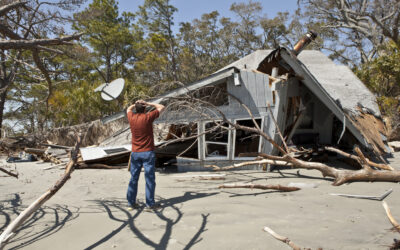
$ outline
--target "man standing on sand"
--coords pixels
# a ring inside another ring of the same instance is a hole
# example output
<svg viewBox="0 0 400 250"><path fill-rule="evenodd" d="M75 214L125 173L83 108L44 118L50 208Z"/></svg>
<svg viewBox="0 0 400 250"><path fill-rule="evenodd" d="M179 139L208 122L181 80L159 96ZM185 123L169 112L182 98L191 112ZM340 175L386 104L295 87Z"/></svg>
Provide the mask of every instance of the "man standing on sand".
<svg viewBox="0 0 400 250"><path fill-rule="evenodd" d="M164 105L146 102L142 100L138 100L132 105L127 108L127 115L130 125L132 136L132 144L131 163L130 167L131 177L128 187L127 194L127 198L129 205L132 209L137 207L136 200L139 176L143 165L144 168L146 185L146 209L153 210L159 208L155 203L154 197L156 184L155 181L155 160L154 145L153 126L153 122L164 110ZM150 106L156 108L152 112L145 113L146 106ZM131 112L135 109L136 113Z"/></svg>

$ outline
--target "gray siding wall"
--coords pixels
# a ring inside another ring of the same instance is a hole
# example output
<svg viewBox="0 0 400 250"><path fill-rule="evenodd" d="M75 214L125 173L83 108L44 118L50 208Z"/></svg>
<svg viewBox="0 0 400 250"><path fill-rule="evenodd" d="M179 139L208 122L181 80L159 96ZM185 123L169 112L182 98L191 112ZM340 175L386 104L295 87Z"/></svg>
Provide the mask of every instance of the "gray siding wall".
<svg viewBox="0 0 400 250"><path fill-rule="evenodd" d="M239 80L240 85L235 85L233 76L226 78L227 91L238 99L250 109L255 118L261 118L263 121L262 128L270 137L279 142L280 140L276 132L276 126L271 117L271 115L267 108L270 103L272 112L281 129L283 129L288 88L288 83L284 81L276 82L270 82L268 75L261 73L257 73L249 71L240 71ZM233 98L229 96L229 105L220 107L219 108L232 122L236 119L250 119L248 112ZM164 120L160 120L157 122L172 122L177 123L181 122L198 121L198 133L203 133L203 126L206 118L201 118L190 111L186 112L172 113L168 114L168 121ZM233 160L234 156L233 152L234 146L233 144L235 140L233 131L229 132L230 141L228 148L228 155L227 160ZM261 137L261 152L270 154L274 150L271 144L266 140ZM204 136L200 136L198 140L199 160L205 162L204 153Z"/></svg>

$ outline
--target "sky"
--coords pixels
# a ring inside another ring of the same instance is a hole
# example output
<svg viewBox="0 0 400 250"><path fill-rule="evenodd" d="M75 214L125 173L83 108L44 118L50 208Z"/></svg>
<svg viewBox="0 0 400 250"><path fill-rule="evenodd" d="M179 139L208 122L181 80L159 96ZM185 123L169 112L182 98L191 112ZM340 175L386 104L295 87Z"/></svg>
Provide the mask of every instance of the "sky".
<svg viewBox="0 0 400 250"><path fill-rule="evenodd" d="M171 0L170 4L178 9L174 16L175 25L179 25L180 22L190 22L196 18L200 18L202 14L211 12L215 10L219 12L220 16L229 17L234 18L233 13L229 10L231 5L234 3L248 3L248 0ZM268 18L274 18L278 12L283 12L287 11L293 13L297 7L297 0L258 0L262 5L263 8L262 13L267 15ZM138 10L138 6L143 4L145 0L118 0L120 12L127 11L131 12L135 12Z"/></svg>

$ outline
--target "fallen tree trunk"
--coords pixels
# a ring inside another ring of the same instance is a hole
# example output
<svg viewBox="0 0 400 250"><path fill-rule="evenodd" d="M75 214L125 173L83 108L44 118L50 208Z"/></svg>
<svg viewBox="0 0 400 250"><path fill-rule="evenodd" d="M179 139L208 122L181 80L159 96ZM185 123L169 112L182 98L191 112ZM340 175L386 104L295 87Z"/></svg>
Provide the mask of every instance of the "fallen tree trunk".
<svg viewBox="0 0 400 250"><path fill-rule="evenodd" d="M40 157L44 154L45 154L46 150L45 149L29 148L25 148L24 152L25 151L27 153L34 154Z"/></svg>
<svg viewBox="0 0 400 250"><path fill-rule="evenodd" d="M363 168L359 170L346 170L338 169L334 168L322 163L312 162L307 162L300 160L292 158L289 156L284 156L283 159L293 164L294 168L301 168L311 170L317 170L321 172L324 177L333 177L334 181L331 185L337 186L341 185L345 183L359 181L367 181L374 182L372 181L395 182L400 182L400 171L379 171L371 169L368 165L362 164Z"/></svg>
<svg viewBox="0 0 400 250"><path fill-rule="evenodd" d="M262 164L269 164L289 166L293 168L297 168L311 170L319 170L324 177L333 177L334 181L331 185L338 186L348 182L363 181L367 181L374 182L372 181L393 182L400 182L400 171L396 170L392 171L379 170L375 170L368 166L367 160L357 147L355 150L359 154L358 159L362 167L360 170L348 170L338 169L329 166L323 163L303 161L295 158L288 154L282 157L269 155L261 153L257 154L266 159L245 162L225 167L219 167L214 165L208 166L212 168L216 171L220 171L229 170L247 165Z"/></svg>
<svg viewBox="0 0 400 250"><path fill-rule="evenodd" d="M325 150L339 154L345 157L350 158L359 162L360 158L356 156L342 151L336 148L330 147L325 147ZM368 159L367 160L367 164L373 167L386 170L394 170L390 165L384 164L380 164L373 162Z"/></svg>
<svg viewBox="0 0 400 250"><path fill-rule="evenodd" d="M301 189L297 187L290 187L278 185L270 185L252 184L225 184L218 187L219 188L244 188L257 189L261 189L265 190L270 189L277 190L285 192L297 191Z"/></svg>
<svg viewBox="0 0 400 250"><path fill-rule="evenodd" d="M66 166L66 170L59 180L47 191L31 204L22 212L18 216L18 217L11 222L0 236L0 250L4 248L8 241L14 236L17 229L20 226L37 210L58 191L69 179L71 174L74 170L75 166L78 156L81 138L79 136L75 146L71 153L71 158L69 162Z"/></svg>

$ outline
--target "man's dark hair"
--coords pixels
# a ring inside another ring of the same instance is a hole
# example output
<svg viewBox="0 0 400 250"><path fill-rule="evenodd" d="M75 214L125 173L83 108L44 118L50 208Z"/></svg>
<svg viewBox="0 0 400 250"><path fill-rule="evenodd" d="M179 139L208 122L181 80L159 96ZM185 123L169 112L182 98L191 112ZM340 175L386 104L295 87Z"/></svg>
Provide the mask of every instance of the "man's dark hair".
<svg viewBox="0 0 400 250"><path fill-rule="evenodd" d="M135 103L136 114L137 113L144 113L145 109L145 106L143 104L139 103Z"/></svg>

